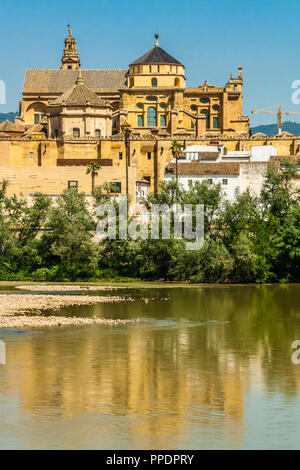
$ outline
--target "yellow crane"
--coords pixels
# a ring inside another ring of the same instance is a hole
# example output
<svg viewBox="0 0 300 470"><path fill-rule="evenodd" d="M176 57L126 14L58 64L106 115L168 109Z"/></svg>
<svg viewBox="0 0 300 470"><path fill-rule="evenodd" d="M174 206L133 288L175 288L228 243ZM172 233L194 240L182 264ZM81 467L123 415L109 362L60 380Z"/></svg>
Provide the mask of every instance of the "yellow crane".
<svg viewBox="0 0 300 470"><path fill-rule="evenodd" d="M260 110L255 110L255 109L251 111L253 114L258 113L266 113L277 114L277 122L278 134L281 134L282 130L282 116L283 114L287 115L292 114L300 114L300 111L282 111L282 104L279 104L278 107L278 111Z"/></svg>

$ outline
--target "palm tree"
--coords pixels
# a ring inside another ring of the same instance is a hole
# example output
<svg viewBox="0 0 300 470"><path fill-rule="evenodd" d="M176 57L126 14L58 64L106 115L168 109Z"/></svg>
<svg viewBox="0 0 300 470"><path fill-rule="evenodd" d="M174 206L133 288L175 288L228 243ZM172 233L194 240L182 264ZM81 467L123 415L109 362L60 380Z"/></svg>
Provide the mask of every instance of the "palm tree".
<svg viewBox="0 0 300 470"><path fill-rule="evenodd" d="M174 158L175 158L176 164L176 193L178 193L178 160L182 147L180 143L175 139L172 142L170 149Z"/></svg>
<svg viewBox="0 0 300 470"><path fill-rule="evenodd" d="M127 200L129 197L129 189L128 172L130 153L130 137L131 131L129 127L127 127L125 128L124 129L125 142L126 152L126 192Z"/></svg>
<svg viewBox="0 0 300 470"><path fill-rule="evenodd" d="M102 169L101 168L99 164L94 162L91 162L88 166L86 172L86 174L91 174L92 184L92 194L94 194L95 188L95 178L98 174L98 170Z"/></svg>

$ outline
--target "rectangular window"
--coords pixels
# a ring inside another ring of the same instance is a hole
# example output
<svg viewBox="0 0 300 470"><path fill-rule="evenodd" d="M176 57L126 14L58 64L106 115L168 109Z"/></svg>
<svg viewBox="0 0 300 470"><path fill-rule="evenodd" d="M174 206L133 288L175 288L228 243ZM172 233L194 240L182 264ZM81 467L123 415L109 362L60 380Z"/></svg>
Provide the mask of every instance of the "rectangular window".
<svg viewBox="0 0 300 470"><path fill-rule="evenodd" d="M34 116L34 124L38 124L40 121L40 115L39 113L35 113Z"/></svg>
<svg viewBox="0 0 300 470"><path fill-rule="evenodd" d="M194 123L195 122L191 121L191 129L194 129Z"/></svg>
<svg viewBox="0 0 300 470"><path fill-rule="evenodd" d="M78 181L68 181L68 189L74 189L78 190Z"/></svg>
<svg viewBox="0 0 300 470"><path fill-rule="evenodd" d="M160 126L162 127L166 127L166 115L161 115L160 118Z"/></svg>
<svg viewBox="0 0 300 470"><path fill-rule="evenodd" d="M80 129L78 128L74 128L73 131L73 138L79 138L80 136Z"/></svg>
<svg viewBox="0 0 300 470"><path fill-rule="evenodd" d="M138 127L143 127L143 117L142 115L138 115L137 118L137 123Z"/></svg>
<svg viewBox="0 0 300 470"><path fill-rule="evenodd" d="M215 129L219 128L219 121L218 117L213 117L213 128Z"/></svg>
<svg viewBox="0 0 300 470"><path fill-rule="evenodd" d="M110 185L110 192L113 193L121 193L121 182L111 182Z"/></svg>
<svg viewBox="0 0 300 470"><path fill-rule="evenodd" d="M151 160L151 152L148 152L147 155L148 160Z"/></svg>
<svg viewBox="0 0 300 470"><path fill-rule="evenodd" d="M188 180L188 184L189 188L192 188L193 184L193 180L189 179L191 180Z"/></svg>
<svg viewBox="0 0 300 470"><path fill-rule="evenodd" d="M222 182L223 185L228 185L228 179L223 179Z"/></svg>
<svg viewBox="0 0 300 470"><path fill-rule="evenodd" d="M123 152L119 152L119 160L122 160L123 158Z"/></svg>
<svg viewBox="0 0 300 470"><path fill-rule="evenodd" d="M33 152L30 152L29 155L29 159L33 160L34 159L34 155Z"/></svg>
<svg viewBox="0 0 300 470"><path fill-rule="evenodd" d="M213 183L213 180L211 179L207 179L207 183L210 185L214 184Z"/></svg>

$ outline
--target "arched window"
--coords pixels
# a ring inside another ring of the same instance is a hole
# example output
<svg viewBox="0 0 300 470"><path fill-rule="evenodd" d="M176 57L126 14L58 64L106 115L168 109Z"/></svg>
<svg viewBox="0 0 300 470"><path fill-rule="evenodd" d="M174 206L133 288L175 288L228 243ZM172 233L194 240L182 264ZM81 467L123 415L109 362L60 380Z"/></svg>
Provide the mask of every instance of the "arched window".
<svg viewBox="0 0 300 470"><path fill-rule="evenodd" d="M149 107L147 111L147 126L150 127L155 127L157 125L156 112L156 108L154 107Z"/></svg>
<svg viewBox="0 0 300 470"><path fill-rule="evenodd" d="M210 115L208 110L205 109L201 111L201 115L202 114L206 116L206 129L209 129L210 127Z"/></svg>
<svg viewBox="0 0 300 470"><path fill-rule="evenodd" d="M73 128L73 138L79 138L80 136L80 129L78 128Z"/></svg>
<svg viewBox="0 0 300 470"><path fill-rule="evenodd" d="M174 83L175 87L179 87L180 85L180 81L178 77L176 77Z"/></svg>
<svg viewBox="0 0 300 470"><path fill-rule="evenodd" d="M46 112L46 107L43 103L39 102L35 102L28 106L28 107L26 111L26 120L27 122L31 122L35 124L37 124L45 117L47 110Z"/></svg>
<svg viewBox="0 0 300 470"><path fill-rule="evenodd" d="M151 82L152 83L152 87L157 87L157 79L155 78L153 78Z"/></svg>
<svg viewBox="0 0 300 470"><path fill-rule="evenodd" d="M95 130L95 135L96 139L100 139L101 137L101 131L98 129Z"/></svg>

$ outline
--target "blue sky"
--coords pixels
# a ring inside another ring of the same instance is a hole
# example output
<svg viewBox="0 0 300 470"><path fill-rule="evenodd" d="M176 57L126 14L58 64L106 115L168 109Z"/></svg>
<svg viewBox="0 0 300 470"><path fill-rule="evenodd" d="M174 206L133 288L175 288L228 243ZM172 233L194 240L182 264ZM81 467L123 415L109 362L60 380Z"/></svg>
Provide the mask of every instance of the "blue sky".
<svg viewBox="0 0 300 470"><path fill-rule="evenodd" d="M8 1L1 0L0 7L1 28L0 79L5 81L7 86L7 105L0 105L0 112L17 111L26 68L59 68L64 41L67 33L66 25L70 23L76 38L83 68L123 68L154 45L154 33L158 30L160 37L160 45L186 65L187 86L197 86L205 81L223 87L232 71L235 76L238 64L244 66L244 114L249 114L252 125L275 122L276 116L266 114L250 115L251 108L270 109L280 103L289 111L300 111L300 106L291 102L291 83L300 78L299 0L255 0L249 1L157 0L148 1L142 0L113 1L95 0L51 0ZM300 123L300 115L288 117Z"/></svg>

